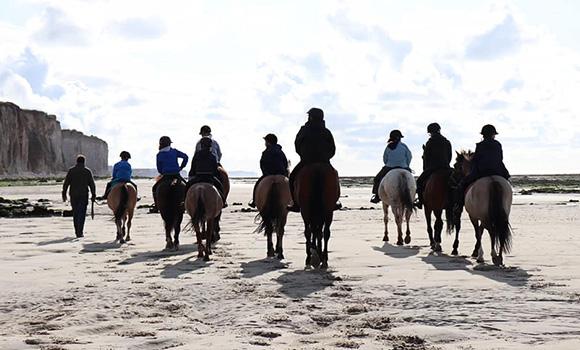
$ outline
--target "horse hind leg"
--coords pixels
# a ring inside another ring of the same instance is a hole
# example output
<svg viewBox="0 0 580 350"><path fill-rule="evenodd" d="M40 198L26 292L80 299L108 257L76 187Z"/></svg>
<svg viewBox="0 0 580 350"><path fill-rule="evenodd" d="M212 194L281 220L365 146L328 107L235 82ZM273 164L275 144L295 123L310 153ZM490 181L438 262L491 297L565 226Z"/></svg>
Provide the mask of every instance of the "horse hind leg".
<svg viewBox="0 0 580 350"><path fill-rule="evenodd" d="M426 221L428 235L430 243L430 246L432 250L435 250L435 241L433 235L433 229L431 223L431 210L428 210L426 207L424 212Z"/></svg>
<svg viewBox="0 0 580 350"><path fill-rule="evenodd" d="M402 210L393 210L393 213L395 217L395 220L397 228L397 232L398 236L396 244L400 246L404 245L402 228L403 220L403 215Z"/></svg>
<svg viewBox="0 0 580 350"><path fill-rule="evenodd" d="M441 234L443 229L442 210L439 210L435 211L435 218L436 218L434 227L435 231L435 236L434 236L436 248L435 251L440 252L442 251L441 244Z"/></svg>
<svg viewBox="0 0 580 350"><path fill-rule="evenodd" d="M311 265L311 230L308 224L305 224L305 228L304 233L305 238L306 256L305 265L307 268L312 266Z"/></svg>
<svg viewBox="0 0 580 350"><path fill-rule="evenodd" d="M330 229L330 224L327 222L324 229L324 248L322 260L322 266L320 266L324 269L328 268L328 244L330 237L331 234Z"/></svg>
<svg viewBox="0 0 580 350"><path fill-rule="evenodd" d="M203 258L204 256L204 251L205 249L203 243L203 237L204 237L200 227L198 224L193 224L196 235L196 239L198 251L198 258Z"/></svg>
<svg viewBox="0 0 580 350"><path fill-rule="evenodd" d="M271 225L267 225L266 229L265 227L265 232L267 239L267 257L274 257L275 255L275 253L273 243L272 241L273 229Z"/></svg>
<svg viewBox="0 0 580 350"><path fill-rule="evenodd" d="M457 256L458 255L459 239L459 233L461 228L461 224L460 221L456 223L455 228L455 241L454 239L452 254L453 256ZM453 210L451 209L445 209L448 210Z"/></svg>
<svg viewBox="0 0 580 350"><path fill-rule="evenodd" d="M384 242L388 242L389 241L388 234L388 212L389 206L385 203L383 201L383 210L384 214L383 219L385 228L384 231L384 235L383 240Z"/></svg>
<svg viewBox="0 0 580 350"><path fill-rule="evenodd" d="M126 223L126 234L125 241L128 242L131 240L130 233L131 228L132 224L132 221L133 213L129 211L128 216Z"/></svg>
<svg viewBox="0 0 580 350"><path fill-rule="evenodd" d="M276 230L279 232L277 232L276 251L275 249L277 259L282 260L284 259L283 248L283 243L284 229L283 227Z"/></svg>
<svg viewBox="0 0 580 350"><path fill-rule="evenodd" d="M170 250L174 248L174 245L173 240L171 236L171 232L173 228L173 227L172 223L165 223L166 239L166 245L165 249L168 250Z"/></svg>
<svg viewBox="0 0 580 350"><path fill-rule="evenodd" d="M215 222L211 219L206 222L204 226L205 226L206 243L204 261L209 261L212 254L211 244L212 244L213 235L215 228L214 223Z"/></svg>
<svg viewBox="0 0 580 350"><path fill-rule="evenodd" d="M411 242L411 237L410 224L409 226L410 219L412 212L411 210L406 209L404 210L405 214L406 228L405 244L410 244Z"/></svg>
<svg viewBox="0 0 580 350"><path fill-rule="evenodd" d="M495 244L496 240L494 234L490 232L491 247L491 251L492 261L495 266L502 266L503 264L502 247L500 246L499 252L499 256L496 250Z"/></svg>

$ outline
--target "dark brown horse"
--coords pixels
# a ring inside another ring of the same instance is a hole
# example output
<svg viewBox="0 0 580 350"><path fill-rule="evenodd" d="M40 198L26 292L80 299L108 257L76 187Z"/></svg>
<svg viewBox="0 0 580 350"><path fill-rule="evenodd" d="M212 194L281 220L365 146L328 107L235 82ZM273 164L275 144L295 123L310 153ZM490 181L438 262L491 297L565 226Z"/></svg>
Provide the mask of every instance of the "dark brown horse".
<svg viewBox="0 0 580 350"><path fill-rule="evenodd" d="M175 178L162 178L156 189L155 198L156 198L155 203L159 211L164 222L166 237L166 249L170 249L179 250L179 237L184 211L185 185L181 179ZM174 238L173 240L170 233L174 230Z"/></svg>
<svg viewBox="0 0 580 350"><path fill-rule="evenodd" d="M336 208L336 204L340 196L340 185L337 171L328 163L315 163L304 166L297 175L294 189L295 197L300 207L305 227L304 233L306 240L306 267L312 266L317 267L321 264L322 268L328 268L328 243L330 236L330 229L333 219L333 213ZM324 249L322 246L322 241L324 237Z"/></svg>
<svg viewBox="0 0 580 350"><path fill-rule="evenodd" d="M459 225L455 226L452 224L453 216L453 195L450 183L450 179L452 174L452 169L440 169L431 174L427 181L423 192L424 204L424 211L431 248L434 252L441 252L441 235L443 228L443 222L442 215L445 210L446 227L449 235L455 227L455 239L453 246L452 255L458 255L459 237ZM431 213L435 215L434 232L431 223Z"/></svg>

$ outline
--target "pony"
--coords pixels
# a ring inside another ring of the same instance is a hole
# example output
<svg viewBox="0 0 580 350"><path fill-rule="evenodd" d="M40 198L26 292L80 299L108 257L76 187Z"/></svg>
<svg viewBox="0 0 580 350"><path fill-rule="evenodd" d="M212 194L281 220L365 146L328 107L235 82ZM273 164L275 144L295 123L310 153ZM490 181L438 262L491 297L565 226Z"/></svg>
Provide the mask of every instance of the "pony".
<svg viewBox="0 0 580 350"><path fill-rule="evenodd" d="M425 186L423 193L424 203L424 212L431 249L436 252L441 252L441 233L443 229L443 221L442 217L443 211L445 211L446 229L450 235L455 227L455 240L453 244L453 249L451 254L455 256L458 255L459 237L459 231L460 225L453 225L453 212L454 198L450 184L452 172L452 169L439 169L431 174L427 180ZM435 215L434 232L431 223L431 213Z"/></svg>
<svg viewBox="0 0 580 350"><path fill-rule="evenodd" d="M408 245L411 241L411 234L409 226L409 222L411 215L414 211L413 201L416 193L416 183L414 178L410 171L398 168L389 171L383 178L380 183L379 190L379 197L382 202L385 228L383 241L388 242L388 212L389 206L391 206L397 227L398 235L397 245L403 245L403 236L402 231L403 217L406 221L406 236L404 242Z"/></svg>
<svg viewBox="0 0 580 350"><path fill-rule="evenodd" d="M336 204L340 196L340 185L337 171L328 163L314 163L305 165L299 172L296 177L294 188L295 198L301 210L301 214L304 224L304 233L306 241L306 267L312 266L316 268L320 265L325 270L328 266L328 243L331 233L330 229L333 219L333 213L336 208ZM322 248L322 240L324 237L324 248Z"/></svg>
<svg viewBox="0 0 580 350"><path fill-rule="evenodd" d="M212 239L216 229L216 222L220 216L223 205L223 201L217 189L212 184L206 183L198 183L191 186L187 192L185 202L185 208L191 219L191 223L196 233L198 252L198 258L203 258L205 262L210 260ZM202 241L205 236L206 242L205 247Z"/></svg>
<svg viewBox="0 0 580 350"><path fill-rule="evenodd" d="M277 259L284 259L283 250L283 236L288 214L287 206L292 202L288 178L282 175L272 175L264 177L258 185L256 189L256 205L259 212L255 219L260 222L256 232L260 232L264 231L267 238L267 257L273 257L276 255ZM275 251L272 240L272 234L276 232L276 246Z"/></svg>
<svg viewBox="0 0 580 350"><path fill-rule="evenodd" d="M481 243L481 239L484 229L489 232L491 243L491 251L492 261L495 266L503 266L503 254L509 252L511 248L512 232L509 218L513 197L513 191L511 185L505 178L495 175L481 177L468 187L465 196L465 207L475 231L476 243L472 256L477 258L478 263L484 263L484 253ZM457 153L457 159L455 168L461 172L460 175L467 176L471 169L471 164L473 153L465 151L461 153ZM496 251L496 245L500 245L498 251Z"/></svg>
<svg viewBox="0 0 580 350"><path fill-rule="evenodd" d="M130 240L130 231L135 208L137 201L137 190L131 183L120 183L112 188L112 189L107 197L107 204L114 214L114 219L117 229L116 239L122 244Z"/></svg>
<svg viewBox="0 0 580 350"><path fill-rule="evenodd" d="M164 225L166 237L166 250L170 250L172 249L176 251L179 249L179 236L181 229L181 224L183 219L184 209L185 185L180 178L170 177L164 177L160 179L155 192L155 204L159 211L164 222ZM172 239L171 234L172 230L174 233L174 238Z"/></svg>

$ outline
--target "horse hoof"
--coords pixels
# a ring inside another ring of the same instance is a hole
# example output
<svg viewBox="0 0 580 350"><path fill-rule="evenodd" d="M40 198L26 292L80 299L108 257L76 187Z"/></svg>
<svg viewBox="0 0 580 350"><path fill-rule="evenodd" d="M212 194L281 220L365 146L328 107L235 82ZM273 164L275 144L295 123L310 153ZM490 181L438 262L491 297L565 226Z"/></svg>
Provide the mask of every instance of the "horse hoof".
<svg viewBox="0 0 580 350"><path fill-rule="evenodd" d="M388 242L389 240L388 236L384 236L383 239L384 242Z"/></svg>
<svg viewBox="0 0 580 350"><path fill-rule="evenodd" d="M208 255L205 255L203 259L203 261L207 261L205 262L210 261L210 259Z"/></svg>
<svg viewBox="0 0 580 350"><path fill-rule="evenodd" d="M174 251L178 251L179 249L179 244L175 244L173 249Z"/></svg>
<svg viewBox="0 0 580 350"><path fill-rule="evenodd" d="M503 265L502 258L495 256L497 257L492 257L493 264L496 266L501 266Z"/></svg>
<svg viewBox="0 0 580 350"><path fill-rule="evenodd" d="M399 246L405 245L404 244L402 239L401 239L399 239L396 244Z"/></svg>
<svg viewBox="0 0 580 350"><path fill-rule="evenodd" d="M453 249L452 253L450 253L454 256L457 256L458 254L458 250L457 249Z"/></svg>
<svg viewBox="0 0 580 350"><path fill-rule="evenodd" d="M442 252L442 249L440 245L438 244L436 244L433 250L436 252Z"/></svg>
<svg viewBox="0 0 580 350"><path fill-rule="evenodd" d="M325 260L323 263L322 261L321 268L322 269L326 270L328 268L328 264Z"/></svg>
<svg viewBox="0 0 580 350"><path fill-rule="evenodd" d="M204 257L203 253L198 253L198 259L201 258L203 258Z"/></svg>
<svg viewBox="0 0 580 350"><path fill-rule="evenodd" d="M475 261L477 261L477 263L483 264L485 262L484 258L479 258Z"/></svg>
<svg viewBox="0 0 580 350"><path fill-rule="evenodd" d="M276 256L275 255L274 251L268 251L267 253L267 257L271 258L272 257Z"/></svg>
<svg viewBox="0 0 580 350"><path fill-rule="evenodd" d="M479 254L480 253L476 250L475 249L472 253L471 257L473 258L477 258Z"/></svg>
<svg viewBox="0 0 580 350"><path fill-rule="evenodd" d="M313 252L311 254L311 260L310 262L313 267L317 268L320 264L321 261L316 251L314 249Z"/></svg>
<svg viewBox="0 0 580 350"><path fill-rule="evenodd" d="M277 258L278 260L282 260L284 259L284 255L282 253L278 253Z"/></svg>
<svg viewBox="0 0 580 350"><path fill-rule="evenodd" d="M125 242L129 242L131 239L132 238L129 237L125 238Z"/></svg>
<svg viewBox="0 0 580 350"><path fill-rule="evenodd" d="M405 244L410 244L411 242L411 238L410 236L406 236L405 239Z"/></svg>

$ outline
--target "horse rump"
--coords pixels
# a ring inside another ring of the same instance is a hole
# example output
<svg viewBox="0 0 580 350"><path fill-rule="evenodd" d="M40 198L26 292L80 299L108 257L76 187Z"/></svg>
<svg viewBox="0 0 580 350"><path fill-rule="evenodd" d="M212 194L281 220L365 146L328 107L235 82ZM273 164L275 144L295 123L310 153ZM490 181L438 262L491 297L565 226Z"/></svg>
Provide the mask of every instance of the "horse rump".
<svg viewBox="0 0 580 350"><path fill-rule="evenodd" d="M124 214L128 208L129 197L129 193L126 184L120 184L120 194L119 203L114 213L114 221L121 220Z"/></svg>
<svg viewBox="0 0 580 350"><path fill-rule="evenodd" d="M197 203L195 211L192 217L192 221L191 221L193 225L199 225L203 224L206 218L205 206L203 200L201 193L199 193L199 195L197 199Z"/></svg>
<svg viewBox="0 0 580 350"><path fill-rule="evenodd" d="M398 188L401 200L404 208L410 211L414 211L416 210L413 204L413 198L412 196L410 187L408 183L406 174L402 171L400 174L400 181L398 182L399 188Z"/></svg>
<svg viewBox="0 0 580 350"><path fill-rule="evenodd" d="M255 232L259 233L263 231L272 231L275 229L279 229L284 212L283 211L287 210L285 206L280 204L281 192L279 186L286 185L283 183L273 182L269 190L263 207L255 217L255 221L258 222L258 226Z"/></svg>
<svg viewBox="0 0 580 350"><path fill-rule="evenodd" d="M498 181L492 180L488 210L489 220L489 230L491 238L495 243L500 245L502 253L509 253L511 246L512 231L506 209L504 206L503 190L502 185Z"/></svg>

